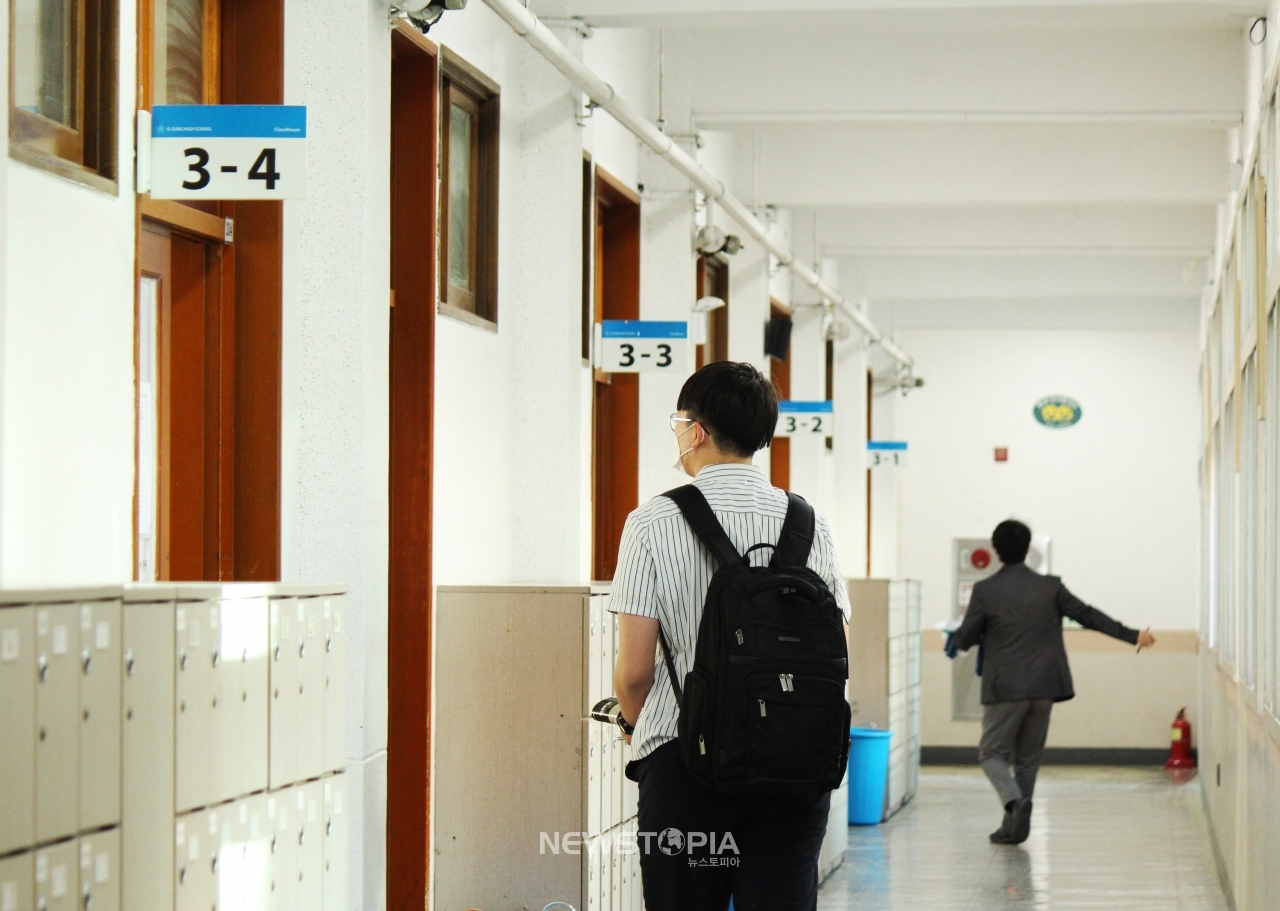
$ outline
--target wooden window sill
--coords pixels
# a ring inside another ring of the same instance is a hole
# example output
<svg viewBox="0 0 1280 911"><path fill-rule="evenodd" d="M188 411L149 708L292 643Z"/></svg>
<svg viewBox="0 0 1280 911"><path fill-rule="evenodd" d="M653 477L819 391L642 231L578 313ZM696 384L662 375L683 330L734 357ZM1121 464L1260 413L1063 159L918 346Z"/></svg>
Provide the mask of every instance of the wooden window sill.
<svg viewBox="0 0 1280 911"><path fill-rule="evenodd" d="M77 163L47 155L10 141L9 152L10 158L74 184L113 196L119 196L119 186L117 181L103 176Z"/></svg>
<svg viewBox="0 0 1280 911"><path fill-rule="evenodd" d="M498 329L497 323L484 318L464 309L439 301L437 310L439 314L482 329L497 333Z"/></svg>

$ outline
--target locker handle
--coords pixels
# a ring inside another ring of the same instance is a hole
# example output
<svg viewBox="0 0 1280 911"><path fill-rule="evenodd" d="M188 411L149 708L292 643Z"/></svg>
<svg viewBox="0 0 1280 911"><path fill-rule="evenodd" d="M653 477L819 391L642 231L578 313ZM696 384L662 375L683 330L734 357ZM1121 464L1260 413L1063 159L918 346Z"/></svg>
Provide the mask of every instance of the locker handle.
<svg viewBox="0 0 1280 911"><path fill-rule="evenodd" d="M132 676L134 665L134 657L131 649L126 651L125 658L125 666L127 675Z"/></svg>
<svg viewBox="0 0 1280 911"><path fill-rule="evenodd" d="M185 670L187 662L187 655L185 649L179 651L178 665L180 670Z"/></svg>
<svg viewBox="0 0 1280 911"><path fill-rule="evenodd" d="M81 656L81 661L84 674L88 674L90 669L92 657L89 650L86 646L82 651Z"/></svg>
<svg viewBox="0 0 1280 911"><path fill-rule="evenodd" d="M211 659L212 667L216 668L218 666L220 655L218 649L214 649L212 653Z"/></svg>
<svg viewBox="0 0 1280 911"><path fill-rule="evenodd" d="M305 641L299 641L299 657L301 658L305 656Z"/></svg>
<svg viewBox="0 0 1280 911"><path fill-rule="evenodd" d="M185 884L186 868L185 863L180 865L178 872L178 878L179 884Z"/></svg>
<svg viewBox="0 0 1280 911"><path fill-rule="evenodd" d="M46 655L42 653L38 658L38 671L39 679L42 683L46 679L48 670L48 660Z"/></svg>

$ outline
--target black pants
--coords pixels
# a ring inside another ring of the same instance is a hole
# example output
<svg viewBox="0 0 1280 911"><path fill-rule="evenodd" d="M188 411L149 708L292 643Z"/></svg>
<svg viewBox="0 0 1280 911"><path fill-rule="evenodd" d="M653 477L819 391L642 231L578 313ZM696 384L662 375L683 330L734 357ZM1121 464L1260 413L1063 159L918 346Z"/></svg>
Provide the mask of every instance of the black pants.
<svg viewBox="0 0 1280 911"><path fill-rule="evenodd" d="M775 801L746 801L728 797L696 782L686 771L674 740L628 766L627 775L639 783L638 823L644 898L647 911L725 911L732 894L736 911L815 911L818 882L818 859L829 816L830 793L809 804Z"/></svg>

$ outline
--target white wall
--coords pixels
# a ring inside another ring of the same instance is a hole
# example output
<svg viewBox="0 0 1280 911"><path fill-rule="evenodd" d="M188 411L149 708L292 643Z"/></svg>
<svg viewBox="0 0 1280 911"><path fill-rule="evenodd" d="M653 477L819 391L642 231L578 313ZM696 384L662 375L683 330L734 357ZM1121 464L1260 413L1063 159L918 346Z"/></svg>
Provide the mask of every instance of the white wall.
<svg viewBox="0 0 1280 911"><path fill-rule="evenodd" d="M1195 331L1183 329L1141 332L911 329L899 334L928 385L895 402L896 435L910 443L910 465L899 472L898 571L903 576L923 580L925 626L949 618L951 598L950 546L952 537L987 535L1000 520L1013 516L1028 522L1036 533L1053 536L1053 569L1079 597L1134 627L1196 629L1198 498L1196 476L1198 428ZM1040 397L1067 394L1081 403L1084 418L1071 429L1047 429L1033 420L1032 407ZM1009 446L1009 462L994 463L993 448Z"/></svg>
<svg viewBox="0 0 1280 911"><path fill-rule="evenodd" d="M6 587L62 586L132 579L134 452L134 285L133 99L135 94L134 6L120 6L118 147L119 194L113 194L73 184L9 158L1 165L5 215L2 444L3 488L0 492L0 578Z"/></svg>

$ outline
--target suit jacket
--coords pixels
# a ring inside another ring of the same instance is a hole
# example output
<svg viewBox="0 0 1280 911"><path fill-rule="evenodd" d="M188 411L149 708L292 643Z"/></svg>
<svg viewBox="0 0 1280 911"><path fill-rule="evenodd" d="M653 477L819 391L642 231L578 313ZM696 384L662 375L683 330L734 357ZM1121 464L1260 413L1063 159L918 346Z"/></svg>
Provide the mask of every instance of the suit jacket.
<svg viewBox="0 0 1280 911"><path fill-rule="evenodd" d="M1057 577L1040 575L1023 564L1011 564L974 586L970 605L955 638L959 648L964 651L983 640L985 659L982 675L982 704L1043 698L1065 701L1075 696L1063 638L1062 617L1068 617L1088 628L1136 645L1139 633L1076 598Z"/></svg>

